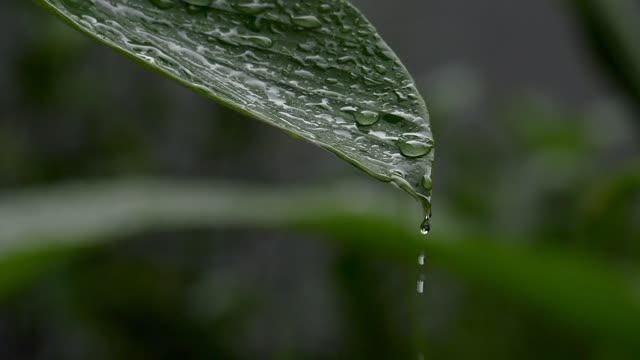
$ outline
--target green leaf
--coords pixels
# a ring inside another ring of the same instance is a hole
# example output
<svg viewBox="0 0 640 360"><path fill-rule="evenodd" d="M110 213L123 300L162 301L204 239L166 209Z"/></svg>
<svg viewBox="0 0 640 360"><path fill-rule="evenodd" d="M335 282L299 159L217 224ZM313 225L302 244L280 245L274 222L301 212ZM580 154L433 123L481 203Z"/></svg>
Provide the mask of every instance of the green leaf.
<svg viewBox="0 0 640 360"><path fill-rule="evenodd" d="M431 170L434 155L433 140L426 107L406 69L361 13L346 1L233 0L38 0L77 29L197 91L235 109L303 138L332 152L378 179L393 183L418 199L428 214L430 210ZM242 139L238 139L238 146L243 146Z"/></svg>

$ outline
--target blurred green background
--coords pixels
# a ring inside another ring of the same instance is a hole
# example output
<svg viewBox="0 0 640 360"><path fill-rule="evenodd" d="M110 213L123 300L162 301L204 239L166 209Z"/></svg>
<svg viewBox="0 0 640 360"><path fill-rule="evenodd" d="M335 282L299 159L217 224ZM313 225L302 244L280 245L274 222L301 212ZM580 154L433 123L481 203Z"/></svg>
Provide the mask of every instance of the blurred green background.
<svg viewBox="0 0 640 360"><path fill-rule="evenodd" d="M409 68L429 106L438 147L435 174L433 232L424 240L418 233L421 213L408 196L359 172L331 154L226 109L81 36L32 2L9 0L0 5L0 54L0 244L0 359L415 359L419 350L429 359L640 359L640 113L640 6L637 1L431 0L355 1ZM427 267L420 269L415 259L423 246L427 251ZM415 281L425 276L425 294L416 295Z"/></svg>

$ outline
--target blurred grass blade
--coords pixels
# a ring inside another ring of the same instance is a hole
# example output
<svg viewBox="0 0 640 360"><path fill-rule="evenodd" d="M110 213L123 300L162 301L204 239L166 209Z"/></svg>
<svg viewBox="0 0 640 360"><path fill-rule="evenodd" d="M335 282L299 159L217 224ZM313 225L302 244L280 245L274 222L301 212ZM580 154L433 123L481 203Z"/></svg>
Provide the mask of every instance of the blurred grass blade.
<svg viewBox="0 0 640 360"><path fill-rule="evenodd" d="M572 328L577 333L611 342L626 351L640 354L637 336L640 331L640 304L636 291L627 276L594 259L563 251L516 246L477 236L456 236L434 232L428 241L400 218L407 204L394 198L383 199L357 185L332 188L267 190L238 185L233 186L139 181L89 186L73 186L11 196L0 203L0 254L4 257L35 247L52 248L77 246L141 231L196 227L293 227L326 234L356 249L413 264L417 250L427 247L432 264L452 272L472 286L488 288L557 322ZM15 270L11 264L0 260L0 272L6 276ZM371 209L383 208L382 212L371 213Z"/></svg>
<svg viewBox="0 0 640 360"><path fill-rule="evenodd" d="M430 171L433 158L433 140L426 107L406 69L361 13L345 0L320 1L166 0L37 0L71 25L94 38L201 93L224 104L325 148L380 180L394 183L417 198L428 212L431 186ZM237 147L244 146L243 139L238 138ZM235 149L229 149L230 157Z"/></svg>
<svg viewBox="0 0 640 360"><path fill-rule="evenodd" d="M640 6L637 1L629 0L569 0L577 12L582 23L595 49L602 61L621 88L626 92L640 114L640 41L636 38L640 32Z"/></svg>

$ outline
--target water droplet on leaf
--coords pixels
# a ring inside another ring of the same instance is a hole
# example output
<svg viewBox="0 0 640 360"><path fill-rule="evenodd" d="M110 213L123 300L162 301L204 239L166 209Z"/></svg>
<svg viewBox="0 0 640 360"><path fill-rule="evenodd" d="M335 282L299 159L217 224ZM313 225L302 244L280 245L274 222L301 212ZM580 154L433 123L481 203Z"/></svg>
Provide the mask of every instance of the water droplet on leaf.
<svg viewBox="0 0 640 360"><path fill-rule="evenodd" d="M243 38L249 41L262 47L269 48L273 46L273 41L271 38L263 36L244 36Z"/></svg>
<svg viewBox="0 0 640 360"><path fill-rule="evenodd" d="M232 5L235 9L243 13L250 15L256 15L262 13L268 9L273 8L273 4L266 4L254 2L250 2L248 3L243 3Z"/></svg>
<svg viewBox="0 0 640 360"><path fill-rule="evenodd" d="M318 18L312 15L304 15L302 16L291 16L291 19L292 23L298 26L306 28L318 28L322 26L322 24Z"/></svg>
<svg viewBox="0 0 640 360"><path fill-rule="evenodd" d="M173 0L150 0L152 4L161 9L167 9L172 7L175 5L175 1Z"/></svg>
<svg viewBox="0 0 640 360"><path fill-rule="evenodd" d="M181 0L184 2L190 5L192 5L200 7L205 7L210 5L212 1L213 0Z"/></svg>

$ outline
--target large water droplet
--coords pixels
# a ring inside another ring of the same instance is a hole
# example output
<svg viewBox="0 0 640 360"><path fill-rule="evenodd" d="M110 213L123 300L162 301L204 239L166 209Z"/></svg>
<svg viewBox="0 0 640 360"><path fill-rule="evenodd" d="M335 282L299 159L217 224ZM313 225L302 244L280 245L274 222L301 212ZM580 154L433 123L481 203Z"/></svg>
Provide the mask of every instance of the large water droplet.
<svg viewBox="0 0 640 360"><path fill-rule="evenodd" d="M397 144L402 154L407 157L414 158L420 157L425 155L431 151L433 147L433 145L431 141L420 134L414 133L408 133L404 134L398 139Z"/></svg>
<svg viewBox="0 0 640 360"><path fill-rule="evenodd" d="M322 26L322 24L318 18L312 15L304 15L300 16L291 16L291 20L293 24L306 28L318 28Z"/></svg>
<svg viewBox="0 0 640 360"><path fill-rule="evenodd" d="M377 112L365 110L363 111L357 111L353 113L355 119L358 124L364 126L369 126L375 124L379 119L379 115Z"/></svg>

